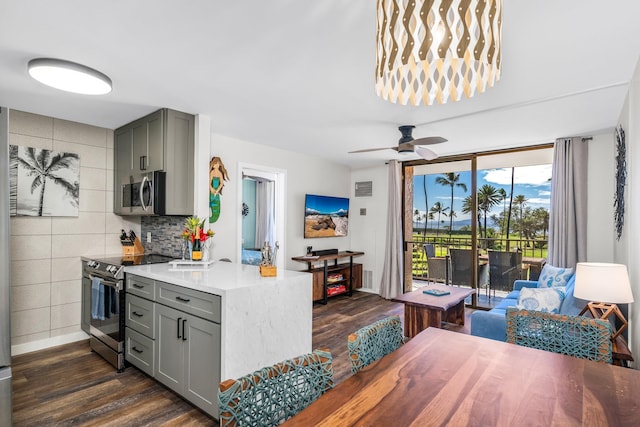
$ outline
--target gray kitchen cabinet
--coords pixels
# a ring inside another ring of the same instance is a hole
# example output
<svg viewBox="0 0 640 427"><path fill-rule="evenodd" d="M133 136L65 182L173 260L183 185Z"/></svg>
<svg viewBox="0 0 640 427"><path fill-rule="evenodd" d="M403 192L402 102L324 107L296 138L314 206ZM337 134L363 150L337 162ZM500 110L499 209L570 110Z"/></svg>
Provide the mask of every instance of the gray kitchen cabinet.
<svg viewBox="0 0 640 427"><path fill-rule="evenodd" d="M218 418L217 387L220 382L221 356L221 297L127 273L125 282L126 296L125 337L125 359L130 363L181 395L186 399L214 417Z"/></svg>
<svg viewBox="0 0 640 427"><path fill-rule="evenodd" d="M163 132L164 110L159 110L155 112L119 128L114 131L116 170L119 177L134 175L156 170L164 170L164 139Z"/></svg>
<svg viewBox="0 0 640 427"><path fill-rule="evenodd" d="M122 213L121 202L121 186L128 177L155 171L166 171L166 190L164 195L167 215L192 215L194 211L194 184L195 116L170 109L162 109L114 130L114 213L118 214Z"/></svg>
<svg viewBox="0 0 640 427"><path fill-rule="evenodd" d="M219 368L220 362L220 325L157 303L156 318L157 350L155 356L156 373L155 378L207 412L217 417L218 413L217 396L217 387L220 382Z"/></svg>

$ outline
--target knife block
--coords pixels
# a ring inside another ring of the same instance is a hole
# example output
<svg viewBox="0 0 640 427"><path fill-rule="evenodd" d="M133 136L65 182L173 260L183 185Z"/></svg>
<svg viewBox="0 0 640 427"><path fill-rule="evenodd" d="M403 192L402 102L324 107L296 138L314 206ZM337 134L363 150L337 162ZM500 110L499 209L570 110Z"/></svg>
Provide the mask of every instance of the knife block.
<svg viewBox="0 0 640 427"><path fill-rule="evenodd" d="M124 245L122 246L123 256L127 256L140 255L144 254L144 248L140 241L138 237L135 237L133 244L129 245Z"/></svg>

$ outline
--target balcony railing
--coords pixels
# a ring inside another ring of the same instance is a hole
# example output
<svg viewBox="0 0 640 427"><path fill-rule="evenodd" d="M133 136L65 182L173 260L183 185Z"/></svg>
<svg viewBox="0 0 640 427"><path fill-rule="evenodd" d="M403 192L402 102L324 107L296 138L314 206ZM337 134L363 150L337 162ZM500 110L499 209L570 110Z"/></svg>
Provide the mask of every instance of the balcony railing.
<svg viewBox="0 0 640 427"><path fill-rule="evenodd" d="M427 260L426 254L423 245L429 243L434 245L436 257L443 257L448 255L449 248L471 249L473 240L469 237L460 237L444 235L440 236L422 236L418 234L414 234L412 241L406 243L413 243L412 256L412 267L414 279L426 279L428 275ZM538 259L545 259L547 255L547 239L531 239L510 237L508 240L504 238L477 238L478 249L479 255L486 255L490 250L503 251L511 251L518 250L522 252L523 258Z"/></svg>

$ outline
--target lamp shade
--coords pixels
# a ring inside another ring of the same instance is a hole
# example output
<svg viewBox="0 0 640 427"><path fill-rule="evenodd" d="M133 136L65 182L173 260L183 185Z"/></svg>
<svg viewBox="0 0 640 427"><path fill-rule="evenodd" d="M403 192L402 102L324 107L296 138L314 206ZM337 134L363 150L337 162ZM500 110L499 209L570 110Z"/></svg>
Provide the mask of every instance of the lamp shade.
<svg viewBox="0 0 640 427"><path fill-rule="evenodd" d="M603 263L577 263L574 294L575 297L589 301L617 304L620 303L631 303L634 301L629 278L626 266L621 264Z"/></svg>
<svg viewBox="0 0 640 427"><path fill-rule="evenodd" d="M28 71L31 77L40 82L51 87L62 90L75 93L91 95L100 95L109 93L112 89L112 83L109 77L98 71L80 64L63 60L51 58L37 58L28 62Z"/></svg>
<svg viewBox="0 0 640 427"><path fill-rule="evenodd" d="M377 95L388 101L404 105L430 105L460 100L463 95L467 98L483 92L500 79L502 0L377 0L377 39L375 88Z"/></svg>

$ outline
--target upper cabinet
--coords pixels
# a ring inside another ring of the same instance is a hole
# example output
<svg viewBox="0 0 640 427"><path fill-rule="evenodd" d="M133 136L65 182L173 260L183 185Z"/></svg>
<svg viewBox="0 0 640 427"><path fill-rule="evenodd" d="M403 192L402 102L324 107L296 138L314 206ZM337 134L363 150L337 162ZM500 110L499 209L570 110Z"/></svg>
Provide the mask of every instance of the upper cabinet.
<svg viewBox="0 0 640 427"><path fill-rule="evenodd" d="M165 202L165 214L170 215L192 215L194 211L194 146L195 116L190 114L168 109L162 109L114 130L114 154L115 158L114 185L114 213L124 214L121 209L122 193L122 185L132 176L159 171L166 171L166 191L162 196Z"/></svg>
<svg viewBox="0 0 640 427"><path fill-rule="evenodd" d="M115 139L116 150L118 151L117 164L121 176L133 175L156 170L164 170L164 146L165 142L163 133L164 123L164 116L163 112L168 110L160 110L124 126L116 130L114 135Z"/></svg>

